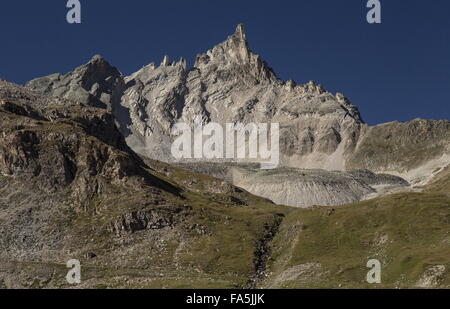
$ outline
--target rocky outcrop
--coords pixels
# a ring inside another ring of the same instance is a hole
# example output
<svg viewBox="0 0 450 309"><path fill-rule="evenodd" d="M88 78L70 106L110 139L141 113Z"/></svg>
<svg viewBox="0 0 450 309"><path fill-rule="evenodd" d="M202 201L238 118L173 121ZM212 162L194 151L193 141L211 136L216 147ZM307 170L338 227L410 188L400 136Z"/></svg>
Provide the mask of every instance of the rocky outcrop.
<svg viewBox="0 0 450 309"><path fill-rule="evenodd" d="M158 198L160 206L165 204L169 196L180 196L179 188L147 172L145 163L126 145L124 138L116 128L113 116L105 110L65 99L47 97L10 83L0 81L0 208L1 212L0 219L0 246L3 256L19 258L23 254L31 254L38 255L48 251L51 246L61 246L61 238L66 227L60 223L64 213L70 217L76 214L91 214L104 212L114 205L116 191L139 192L140 197L150 200ZM130 201L122 198L122 202L132 205L140 201Z"/></svg>
<svg viewBox="0 0 450 309"><path fill-rule="evenodd" d="M22 179L38 183L41 189L52 192L65 188L74 183L79 191L80 204L82 199L88 199L101 191L101 182L120 183L125 183L133 177L143 177L144 173L139 159L126 144L124 138L116 128L114 117L105 110L89 107L69 100L40 96L21 87L5 82L0 82L0 94L1 102L0 106L2 127L0 133L2 137L0 141L0 175Z"/></svg>
<svg viewBox="0 0 450 309"><path fill-rule="evenodd" d="M177 209L164 207L158 209L154 209L149 211L137 211L125 214L110 224L109 231L119 237L120 237L128 233L133 233L144 230L149 229L159 230L160 229L174 227L175 224L181 222L182 215L179 215L186 209L180 208Z"/></svg>

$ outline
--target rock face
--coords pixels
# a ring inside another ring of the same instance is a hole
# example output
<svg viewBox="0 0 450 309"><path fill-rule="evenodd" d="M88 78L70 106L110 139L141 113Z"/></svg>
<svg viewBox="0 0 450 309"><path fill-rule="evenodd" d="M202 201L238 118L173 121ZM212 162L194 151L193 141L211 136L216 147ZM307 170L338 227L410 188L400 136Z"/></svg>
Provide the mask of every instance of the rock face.
<svg viewBox="0 0 450 309"><path fill-rule="evenodd" d="M112 182L117 181L121 182L133 176L143 174L137 157L126 144L124 138L116 128L114 117L104 109L93 108L79 103L58 97L50 98L36 94L16 85L5 82L0 82L0 108L2 112L1 127L2 138L0 142L0 175L37 182L42 189L49 192L61 189L75 182L83 183L88 178L92 176L102 176ZM97 193L100 188L91 182L89 186L96 187ZM84 194L90 195L89 191Z"/></svg>
<svg viewBox="0 0 450 309"><path fill-rule="evenodd" d="M192 124L224 123L280 123L280 166L301 169L348 170L357 169L398 175L413 184L425 184L433 175L450 161L450 121L416 120L404 124L392 123L371 127L365 124L357 108L342 93L332 94L313 81L299 86L293 81L282 82L267 63L251 51L243 25L238 25L235 33L226 40L205 53L198 55L193 68L188 68L184 59L172 63L166 55L159 66L152 63L126 78L98 55L88 63L65 75L56 74L29 82L27 86L44 93L77 100L91 106L105 106L113 111L118 125L128 144L134 151L147 157L167 162L176 162L170 150L175 137L171 133L174 124L181 122Z"/></svg>

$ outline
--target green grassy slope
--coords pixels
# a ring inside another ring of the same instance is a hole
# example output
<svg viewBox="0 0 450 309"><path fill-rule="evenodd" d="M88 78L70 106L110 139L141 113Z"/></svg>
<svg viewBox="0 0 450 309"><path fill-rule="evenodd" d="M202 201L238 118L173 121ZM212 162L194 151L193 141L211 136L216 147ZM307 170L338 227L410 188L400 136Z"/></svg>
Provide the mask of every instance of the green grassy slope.
<svg viewBox="0 0 450 309"><path fill-rule="evenodd" d="M432 273L429 277L432 286L450 287L450 198L447 194L439 192L413 193L402 193L340 207L304 210L300 209L289 214L281 226L280 231L272 243L274 250L269 269L272 273L261 286L265 287L288 288L408 288L420 285L419 281L427 279L427 273ZM382 264L382 284L369 285L366 281L367 269L366 264L370 259L378 259ZM445 266L444 273L433 274L431 267L439 265Z"/></svg>

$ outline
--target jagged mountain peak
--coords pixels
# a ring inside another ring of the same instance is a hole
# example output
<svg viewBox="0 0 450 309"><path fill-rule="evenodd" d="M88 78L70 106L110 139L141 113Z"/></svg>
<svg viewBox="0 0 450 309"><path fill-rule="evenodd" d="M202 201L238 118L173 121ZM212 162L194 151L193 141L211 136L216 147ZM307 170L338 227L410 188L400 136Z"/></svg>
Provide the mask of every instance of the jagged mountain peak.
<svg viewBox="0 0 450 309"><path fill-rule="evenodd" d="M281 82L276 75L274 71L270 68L266 62L262 60L260 55L252 53L251 48L250 49L244 25L239 23L236 28L235 32L224 41L215 46L211 49L204 53L197 55L194 68L200 70L205 75L218 70L223 71L241 71L242 75L253 76L256 80L257 83L270 83L281 84Z"/></svg>
<svg viewBox="0 0 450 309"><path fill-rule="evenodd" d="M243 57L239 60L247 61L250 60L251 52L247 38L244 24L238 24L235 31L232 35L228 37L229 38L220 45L226 49L232 50L241 54L239 55Z"/></svg>
<svg viewBox="0 0 450 309"><path fill-rule="evenodd" d="M243 23L237 25L236 30L234 35L235 35L243 41L244 41L248 40L246 38L245 27Z"/></svg>
<svg viewBox="0 0 450 309"><path fill-rule="evenodd" d="M211 63L218 62L222 62L226 63L230 62L245 63L249 61L249 57L251 53L248 44L244 28L245 27L241 24L238 25L234 34L230 36L223 42L215 46L209 50L205 53L198 55L195 63L194 67L201 68Z"/></svg>
<svg viewBox="0 0 450 309"><path fill-rule="evenodd" d="M80 102L91 106L111 108L114 98L123 86L123 78L122 74L117 68L113 66L100 55L95 55L90 61L76 68L75 70L64 75L58 74L53 74L45 77L32 80L26 84L27 87L44 93Z"/></svg>
<svg viewBox="0 0 450 309"><path fill-rule="evenodd" d="M187 70L185 59L173 62L168 56L164 56L160 65L151 64L125 78L101 56L96 56L88 63L63 76L54 75L30 82L30 86L37 90L94 105L99 102L111 108L117 119L129 145L136 151L149 157L165 161L173 160L170 151L173 138L170 131L174 124L180 121L190 123L199 116L206 122L228 123L275 122L285 124L281 133L281 148L286 164L304 167L310 166L301 157L309 155L315 163L314 167L323 167L335 169L343 169L345 165L344 153L351 151L357 141L362 120L357 109L342 95L335 96L313 81L299 86L293 81L282 82L260 56L251 51L244 25L240 23L232 35L203 54L198 55L194 67Z"/></svg>

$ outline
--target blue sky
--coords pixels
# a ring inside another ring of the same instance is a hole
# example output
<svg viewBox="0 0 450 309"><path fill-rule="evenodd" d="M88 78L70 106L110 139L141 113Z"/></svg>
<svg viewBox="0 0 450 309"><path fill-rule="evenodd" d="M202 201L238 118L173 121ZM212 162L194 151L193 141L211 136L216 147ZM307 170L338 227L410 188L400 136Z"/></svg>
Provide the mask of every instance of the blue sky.
<svg viewBox="0 0 450 309"><path fill-rule="evenodd" d="M87 61L95 54L101 54L124 73L128 74L151 62L159 63L165 54L176 60L183 55L192 64L196 54L204 52L233 33L237 23L245 23L251 50L260 54L283 80L293 79L300 83L315 80L331 92L342 92L359 108L366 122L374 124L397 120L406 121L416 118L450 119L450 101L448 92L450 84L450 2L446 0L382 0L382 25L371 25L366 22L366 0L303 0L289 1L241 0L213 1L209 0L159 1L129 0L125 1L99 0L82 0L82 25L69 25L66 21L66 0L46 0L38 1L8 0L0 3L0 77L18 83L23 83L33 78L56 72L64 73Z"/></svg>

